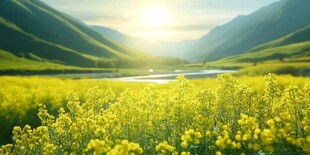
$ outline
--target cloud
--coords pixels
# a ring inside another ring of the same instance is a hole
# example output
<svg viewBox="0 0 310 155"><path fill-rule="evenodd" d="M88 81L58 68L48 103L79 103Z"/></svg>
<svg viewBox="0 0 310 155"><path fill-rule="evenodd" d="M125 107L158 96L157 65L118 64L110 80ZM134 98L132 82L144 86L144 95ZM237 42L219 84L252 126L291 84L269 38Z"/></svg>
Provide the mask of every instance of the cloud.
<svg viewBox="0 0 310 155"><path fill-rule="evenodd" d="M138 25L132 26L130 27L124 26L124 28L127 27L128 30L133 31L208 31L213 28L217 26L216 24L212 23L208 24L198 24L180 25L168 26L160 27L144 26Z"/></svg>
<svg viewBox="0 0 310 155"><path fill-rule="evenodd" d="M209 30L215 27L217 25L213 23L207 23L205 24L197 24L183 25L172 27L170 28L173 29L174 29L182 31L198 31L205 30Z"/></svg>
<svg viewBox="0 0 310 155"><path fill-rule="evenodd" d="M96 12L92 13L92 12L87 13L83 12L78 12L73 15L77 18L86 22L89 21L97 21L95 20L100 21L125 21L130 20L130 18L121 14L116 14L118 15L112 14L100 13Z"/></svg>

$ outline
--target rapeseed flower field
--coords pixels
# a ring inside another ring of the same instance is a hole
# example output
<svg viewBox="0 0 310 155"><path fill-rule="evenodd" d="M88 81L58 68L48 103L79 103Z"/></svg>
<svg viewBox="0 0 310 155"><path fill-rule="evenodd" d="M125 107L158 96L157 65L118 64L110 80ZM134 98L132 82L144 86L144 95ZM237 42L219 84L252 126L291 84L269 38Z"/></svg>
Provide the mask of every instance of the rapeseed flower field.
<svg viewBox="0 0 310 155"><path fill-rule="evenodd" d="M178 77L178 81L167 85L156 86L145 84L134 86L129 89L120 89L116 83L111 85L111 89L100 83L97 87L95 82L86 82L79 85L71 81L66 82L73 84L65 89L61 80L52 80L57 87L52 88L50 84L42 82L38 85L39 89L25 89L11 100L2 93L1 97L1 111L11 112L15 109L15 113L22 115L29 115L22 109L36 109L39 122L33 127L29 125L15 126L12 132L12 142L1 146L0 154L97 154L120 155L133 154L184 155L197 154L220 155L287 154L310 154L310 78L278 77L272 73L264 77L242 78L236 78L228 74L221 74L216 80L197 80L192 81L188 80L182 75ZM13 83L12 87L18 87L22 88L33 87L26 82L21 80L19 84ZM52 90L47 96L44 88ZM44 94L40 98L33 93ZM17 104L19 100L25 104ZM85 89L92 86L86 93ZM72 92L64 91L71 88ZM9 104L14 102L17 106ZM113 86L117 90L113 92ZM1 92L6 93L4 88Z"/></svg>

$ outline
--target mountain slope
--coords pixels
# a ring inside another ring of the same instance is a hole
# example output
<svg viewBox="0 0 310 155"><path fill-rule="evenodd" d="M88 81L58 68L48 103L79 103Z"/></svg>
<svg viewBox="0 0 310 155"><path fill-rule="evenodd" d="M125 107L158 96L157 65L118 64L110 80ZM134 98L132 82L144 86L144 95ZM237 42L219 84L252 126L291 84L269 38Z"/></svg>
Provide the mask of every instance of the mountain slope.
<svg viewBox="0 0 310 155"><path fill-rule="evenodd" d="M0 72L2 73L6 71L10 72L11 71L19 71L21 72L25 70L32 71L52 70L55 70L62 71L65 69L71 69L69 70L77 69L81 69L77 67L67 66L66 66L54 63L46 62L47 61L40 59L36 59L35 61L35 56L32 56L31 60L23 57L18 57L11 53L6 51L0 50Z"/></svg>
<svg viewBox="0 0 310 155"><path fill-rule="evenodd" d="M249 52L253 52L262 50L275 47L287 45L291 44L296 43L307 41L310 41L310 26L306 26L308 27L302 28L302 29L290 34L286 36L270 42L257 46L250 50Z"/></svg>
<svg viewBox="0 0 310 155"><path fill-rule="evenodd" d="M0 47L5 50L9 51L14 54L18 56L27 56L32 54L45 59L56 62L60 62L66 65L72 65L88 67L93 67L95 63L91 60L86 58L77 52L59 45L48 42L37 37L22 30L14 24L4 20L4 19L0 18L0 31L2 35L7 37L0 37Z"/></svg>
<svg viewBox="0 0 310 155"><path fill-rule="evenodd" d="M250 65L259 63L263 63L269 61L286 63L284 62L302 62L309 63L310 59L310 26L301 29L297 31L278 39L258 46L246 53L234 56L227 57L214 62L212 63L223 64L229 64L233 65L242 64L248 64Z"/></svg>
<svg viewBox="0 0 310 155"><path fill-rule="evenodd" d="M28 55L31 53L44 59L69 65L72 65L84 67L96 67L96 62L99 60L107 61L112 60L123 65L129 61L133 61L137 58L143 58L145 55L129 48L114 42L111 40L104 37L100 34L77 22L50 7L39 0L25 0L21 1L17 0L0 0L0 18L1 16L0 30L1 36L0 49L8 51L16 55Z"/></svg>
<svg viewBox="0 0 310 155"><path fill-rule="evenodd" d="M251 52L235 56L229 57L223 59L221 60L237 63L243 62L241 63L247 62L251 63L251 62L255 63L259 62L263 62L272 60L287 61L285 60L291 61L297 59L305 59L310 60L310 41L305 41L303 42L295 43L281 46L273 47L254 52Z"/></svg>
<svg viewBox="0 0 310 155"><path fill-rule="evenodd" d="M246 16L240 16L225 25L215 28L208 34L200 39L187 53L190 59L198 61L207 60L207 61L216 60L225 57L244 53L257 46L284 36L304 27L310 25L310 12L308 8L310 5L310 0L282 0L282 1L274 3L251 14Z"/></svg>
<svg viewBox="0 0 310 155"><path fill-rule="evenodd" d="M197 40L186 40L178 42L153 41L140 38L131 37L121 33L119 31L113 30L113 29L101 26L93 26L95 25L89 27L103 35L108 37L115 41L132 48L140 50L148 54L159 56L171 56L175 57L184 58L185 51L189 49L196 41Z"/></svg>

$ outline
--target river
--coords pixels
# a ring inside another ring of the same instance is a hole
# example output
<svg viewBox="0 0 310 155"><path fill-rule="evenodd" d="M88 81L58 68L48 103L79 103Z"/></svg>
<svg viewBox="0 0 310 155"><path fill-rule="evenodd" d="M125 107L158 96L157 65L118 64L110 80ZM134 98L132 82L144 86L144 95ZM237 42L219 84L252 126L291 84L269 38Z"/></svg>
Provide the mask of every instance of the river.
<svg viewBox="0 0 310 155"><path fill-rule="evenodd" d="M197 79L202 78L215 77L219 74L226 73L232 73L237 71L235 70L175 70L168 73L162 74L154 74L143 76L122 77L120 78L110 78L110 80L118 81L133 82L139 82L158 83L162 83L160 84L168 83L172 81L176 81L176 77L182 74L188 79Z"/></svg>

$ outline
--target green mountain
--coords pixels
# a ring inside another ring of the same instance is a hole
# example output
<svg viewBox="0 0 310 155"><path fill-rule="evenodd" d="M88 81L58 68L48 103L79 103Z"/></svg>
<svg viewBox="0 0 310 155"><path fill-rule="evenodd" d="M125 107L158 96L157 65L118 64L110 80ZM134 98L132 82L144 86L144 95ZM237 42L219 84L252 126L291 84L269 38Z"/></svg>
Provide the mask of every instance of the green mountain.
<svg viewBox="0 0 310 155"><path fill-rule="evenodd" d="M228 66L234 66L232 65L239 66L255 66L258 64L265 64L265 66L268 64L273 64L269 66L271 67L275 64L282 65L286 65L295 63L294 65L303 64L301 65L309 64L310 60L310 26L301 29L276 40L255 47L246 53L234 56L230 56L210 63L213 64L220 64Z"/></svg>
<svg viewBox="0 0 310 155"><path fill-rule="evenodd" d="M278 39L258 46L249 51L249 52L239 55L228 57L221 59L221 61L231 62L236 63L242 63L246 62L251 63L255 63L269 61L273 60L286 61L295 61L310 60L310 26L301 29L288 35Z"/></svg>
<svg viewBox="0 0 310 155"><path fill-rule="evenodd" d="M309 8L310 4L310 0L281 0L281 1L274 3L246 16L240 16L234 19L230 22L214 29L209 33L203 37L189 50L187 52L189 59L196 61L210 61L219 59L244 53L259 45L275 40L307 26L310 25L310 13Z"/></svg>
<svg viewBox="0 0 310 155"><path fill-rule="evenodd" d="M49 62L82 67L111 67L115 66L124 67L129 67L139 60L143 60L150 57L113 41L90 29L86 26L48 6L39 0L0 0L0 49L7 51L19 57L23 57L27 59L43 59Z"/></svg>
<svg viewBox="0 0 310 155"><path fill-rule="evenodd" d="M62 63L66 65L73 65L86 67L90 67L94 64L93 60L89 59L78 53L78 52L60 45L49 42L41 39L31 34L24 31L14 24L4 20L3 18L0 18L0 31L3 36L6 36L0 38L0 48L4 50L9 51L17 56L29 58L36 57L48 60L52 62Z"/></svg>
<svg viewBox="0 0 310 155"><path fill-rule="evenodd" d="M157 56L161 56L168 57L166 56L184 58L186 50L187 50L197 41L195 40L187 40L176 42L159 41L149 40L133 37L123 34L116 30L109 28L101 26L93 26L95 25L89 27L103 35L108 37L114 41L118 42L129 47L134 49L138 49L148 54ZM143 44L140 43L143 42Z"/></svg>
<svg viewBox="0 0 310 155"><path fill-rule="evenodd" d="M248 52L253 52L263 50L265 49L277 47L287 45L301 42L310 41L310 25L297 31L286 36L275 40L261 45L255 47Z"/></svg>

